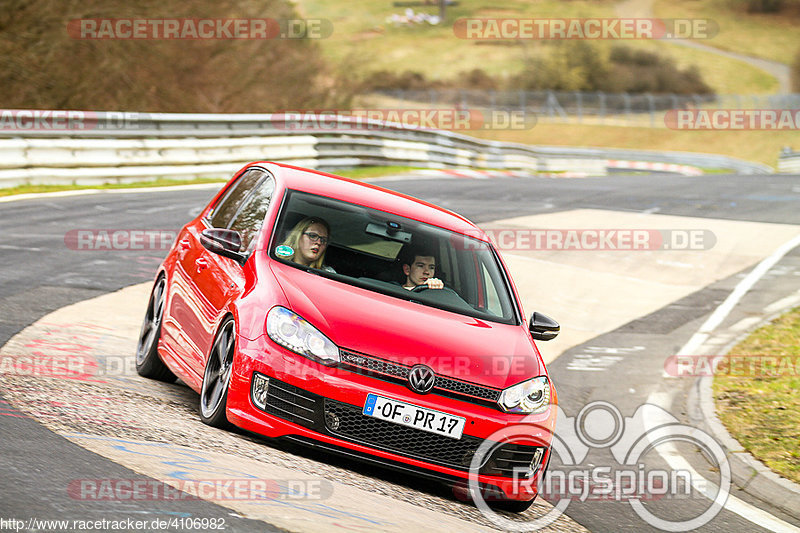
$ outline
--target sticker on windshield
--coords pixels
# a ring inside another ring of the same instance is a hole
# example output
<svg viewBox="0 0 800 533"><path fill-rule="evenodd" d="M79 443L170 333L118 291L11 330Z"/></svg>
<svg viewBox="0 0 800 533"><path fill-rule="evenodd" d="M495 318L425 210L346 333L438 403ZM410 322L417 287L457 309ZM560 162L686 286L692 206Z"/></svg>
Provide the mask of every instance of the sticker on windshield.
<svg viewBox="0 0 800 533"><path fill-rule="evenodd" d="M275 250L275 254L280 257L288 257L293 256L294 252L293 248L287 245L279 245Z"/></svg>

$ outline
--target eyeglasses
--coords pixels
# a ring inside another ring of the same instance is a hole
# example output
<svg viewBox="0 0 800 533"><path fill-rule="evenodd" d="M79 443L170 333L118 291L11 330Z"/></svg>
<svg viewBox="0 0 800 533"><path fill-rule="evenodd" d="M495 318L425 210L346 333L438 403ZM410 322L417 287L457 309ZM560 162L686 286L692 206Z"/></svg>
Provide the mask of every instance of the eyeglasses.
<svg viewBox="0 0 800 533"><path fill-rule="evenodd" d="M317 233L313 232L304 232L303 235L307 236L312 243L316 243L318 242L323 245L327 245L329 238L325 236L322 236Z"/></svg>

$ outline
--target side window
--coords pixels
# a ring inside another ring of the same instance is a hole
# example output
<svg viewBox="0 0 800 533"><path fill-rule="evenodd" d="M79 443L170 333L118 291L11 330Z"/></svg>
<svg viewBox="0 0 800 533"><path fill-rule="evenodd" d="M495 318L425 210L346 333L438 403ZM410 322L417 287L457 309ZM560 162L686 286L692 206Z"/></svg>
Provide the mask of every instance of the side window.
<svg viewBox="0 0 800 533"><path fill-rule="evenodd" d="M264 171L257 169L251 169L243 175L234 183L229 191L216 206L210 216L210 223L212 227L219 228L228 228L231 221L248 195L256 185L265 175Z"/></svg>
<svg viewBox="0 0 800 533"><path fill-rule="evenodd" d="M513 310L510 300L501 296L507 290L499 269L490 267L487 263L491 262L494 263L494 260L488 251L480 255L479 259L481 268L480 275L482 279L483 291L485 301L483 305L488 312L498 317L509 318L513 317Z"/></svg>
<svg viewBox="0 0 800 533"><path fill-rule="evenodd" d="M497 316L503 316L503 311L497 289L493 281L489 272L484 264L482 264L482 277L485 283L486 297L486 307L489 312Z"/></svg>
<svg viewBox="0 0 800 533"><path fill-rule="evenodd" d="M242 239L242 250L248 250L253 239L260 229L264 221L275 185L273 180L270 176L265 174L265 178L257 186L250 196L247 197L230 225L230 229L238 231L241 235Z"/></svg>

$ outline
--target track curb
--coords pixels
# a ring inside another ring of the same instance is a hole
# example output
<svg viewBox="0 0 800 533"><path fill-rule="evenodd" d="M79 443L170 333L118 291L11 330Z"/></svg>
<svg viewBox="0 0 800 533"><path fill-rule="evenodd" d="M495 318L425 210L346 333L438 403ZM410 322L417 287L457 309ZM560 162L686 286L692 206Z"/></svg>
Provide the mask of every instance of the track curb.
<svg viewBox="0 0 800 533"><path fill-rule="evenodd" d="M695 381L688 396L689 412L699 416L697 422L703 430L711 434L724 449L729 460L733 484L739 489L760 500L770 503L796 519L800 519L800 485L779 475L749 453L728 431L718 418L712 388L713 376L702 376ZM787 305L781 311L764 316L762 320L727 344L721 352L726 356L733 348L753 331L768 323L800 303L800 294L796 293L795 301ZM715 337L721 337L720 333L708 339L707 344L713 343Z"/></svg>

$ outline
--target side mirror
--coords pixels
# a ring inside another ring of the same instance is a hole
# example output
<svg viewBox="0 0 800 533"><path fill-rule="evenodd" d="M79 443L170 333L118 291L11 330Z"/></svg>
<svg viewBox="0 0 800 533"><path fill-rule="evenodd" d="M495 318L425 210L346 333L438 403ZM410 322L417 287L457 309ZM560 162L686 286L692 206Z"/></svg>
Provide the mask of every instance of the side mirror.
<svg viewBox="0 0 800 533"><path fill-rule="evenodd" d="M529 328L532 337L536 340L546 341L554 339L560 331L560 325L554 320L546 315L534 311L530 321Z"/></svg>
<svg viewBox="0 0 800 533"><path fill-rule="evenodd" d="M241 245L241 235L236 231L227 229L211 228L203 230L200 237L200 241L204 248L214 253L234 260L240 264L244 263L246 259L245 254L240 253Z"/></svg>

